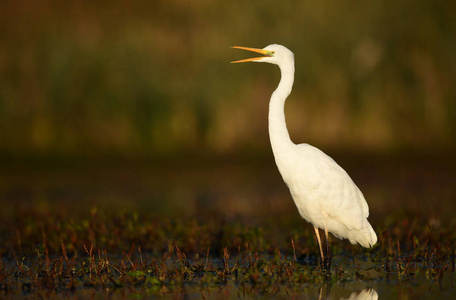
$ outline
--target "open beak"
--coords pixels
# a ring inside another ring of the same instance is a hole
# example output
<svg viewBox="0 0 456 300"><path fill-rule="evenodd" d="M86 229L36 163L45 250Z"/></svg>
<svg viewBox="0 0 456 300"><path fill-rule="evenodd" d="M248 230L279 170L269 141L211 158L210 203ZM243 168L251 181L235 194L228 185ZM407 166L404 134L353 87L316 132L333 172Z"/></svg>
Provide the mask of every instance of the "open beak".
<svg viewBox="0 0 456 300"><path fill-rule="evenodd" d="M261 57L250 58L236 61L230 62L233 63L240 63L244 62L257 61L262 59L265 57L270 57L274 54L270 51L261 49L245 47L236 46L232 46L232 48L245 50L254 52L259 53L265 55Z"/></svg>

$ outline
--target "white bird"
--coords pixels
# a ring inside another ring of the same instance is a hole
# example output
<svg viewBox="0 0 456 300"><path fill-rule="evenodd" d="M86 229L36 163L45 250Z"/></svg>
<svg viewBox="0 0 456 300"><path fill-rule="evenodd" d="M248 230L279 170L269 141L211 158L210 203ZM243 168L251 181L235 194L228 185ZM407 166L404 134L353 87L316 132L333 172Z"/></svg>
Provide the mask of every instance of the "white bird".
<svg viewBox="0 0 456 300"><path fill-rule="evenodd" d="M376 244L377 236L367 219L369 215L368 205L362 193L343 168L338 165L333 159L317 148L305 143L301 144L294 144L291 140L286 125L284 110L285 101L291 92L294 80L294 54L283 45L273 44L262 49L234 46L233 48L241 49L263 54L264 56L235 61L231 63L251 62L264 62L278 65L281 72L281 80L276 90L272 93L269 104L269 114L268 119L270 140L276 164L283 179L290 191L295 204L302 218L313 225L319 246L322 268L330 268L329 240L328 231L340 239L346 238L353 244L359 244L364 247L369 248ZM324 230L326 239L327 253L325 261L319 230Z"/></svg>

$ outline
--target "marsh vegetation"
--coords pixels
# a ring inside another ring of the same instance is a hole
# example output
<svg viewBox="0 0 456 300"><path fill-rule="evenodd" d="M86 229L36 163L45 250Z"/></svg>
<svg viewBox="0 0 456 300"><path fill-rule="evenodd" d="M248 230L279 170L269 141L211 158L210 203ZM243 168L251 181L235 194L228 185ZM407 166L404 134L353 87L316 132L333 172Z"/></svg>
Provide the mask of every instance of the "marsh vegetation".
<svg viewBox="0 0 456 300"><path fill-rule="evenodd" d="M228 161L218 161L220 167L213 169L214 162L203 163L197 170L190 166L175 168L150 162L140 165L132 163L114 167L106 165L46 169L15 168L2 177L1 267L1 292L4 297L32 297L60 298L110 297L117 298L165 296L175 298L295 297L311 299L323 298L334 299L377 295L381 298L397 298L402 299L444 297L455 295L453 280L455 268L454 244L455 236L454 204L444 199L455 199L452 184L454 169L438 163L433 166L402 161L403 170L398 170L396 160L373 165L368 177L347 160L346 164L363 187L371 208L371 221L379 237L378 245L369 250L332 238L333 265L330 273L320 269L318 249L311 226L303 221L296 212L291 199L273 165ZM439 205L432 205L432 196L442 199ZM391 174L390 167L398 171Z"/></svg>

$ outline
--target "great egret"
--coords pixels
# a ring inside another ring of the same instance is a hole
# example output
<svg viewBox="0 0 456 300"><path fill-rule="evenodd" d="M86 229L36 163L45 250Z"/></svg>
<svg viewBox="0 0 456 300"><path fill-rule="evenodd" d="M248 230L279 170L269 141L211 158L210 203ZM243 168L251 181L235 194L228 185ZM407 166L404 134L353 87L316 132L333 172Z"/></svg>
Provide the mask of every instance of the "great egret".
<svg viewBox="0 0 456 300"><path fill-rule="evenodd" d="M377 236L367 219L369 212L368 205L362 193L343 168L338 165L333 159L317 148L305 143L296 145L291 140L286 125L284 110L284 106L286 99L291 92L294 80L294 54L283 45L273 44L262 49L234 46L233 48L251 51L261 54L265 56L234 61L231 63L252 62L265 62L278 65L281 72L281 80L276 90L272 93L269 104L269 131L271 144L277 167L283 179L289 188L293 199L302 218L313 225L319 246L322 268L330 268L329 232L340 239L346 238L353 244L357 243L366 248L372 247L377 241ZM319 232L319 228L325 231L327 251L325 260Z"/></svg>

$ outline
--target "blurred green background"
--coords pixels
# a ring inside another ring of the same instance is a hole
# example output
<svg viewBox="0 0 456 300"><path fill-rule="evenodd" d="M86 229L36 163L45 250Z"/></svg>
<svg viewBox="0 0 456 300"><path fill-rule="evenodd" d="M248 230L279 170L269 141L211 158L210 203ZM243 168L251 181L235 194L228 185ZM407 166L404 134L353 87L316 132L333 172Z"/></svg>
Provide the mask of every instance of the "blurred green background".
<svg viewBox="0 0 456 300"><path fill-rule="evenodd" d="M456 144L456 1L287 1L280 4L276 1L98 1L6 0L0 6L0 153L4 160L25 157L180 157L191 154L224 155L250 153L270 153L267 129L267 113L269 96L279 82L278 68L265 64L230 65L229 61L249 57L249 53L228 48L233 45L260 47L273 43L284 44L295 53L297 69L295 87L286 107L288 127L295 142L308 142L321 148L336 151L375 153L406 152L452 152Z"/></svg>

